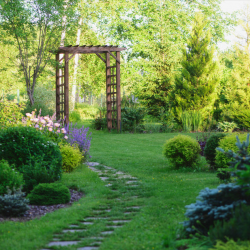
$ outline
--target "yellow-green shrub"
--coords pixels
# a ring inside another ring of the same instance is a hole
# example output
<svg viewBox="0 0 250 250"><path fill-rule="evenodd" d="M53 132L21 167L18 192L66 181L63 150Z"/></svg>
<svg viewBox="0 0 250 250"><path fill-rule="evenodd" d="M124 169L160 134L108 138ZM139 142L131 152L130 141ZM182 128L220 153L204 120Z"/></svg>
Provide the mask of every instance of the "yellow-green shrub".
<svg viewBox="0 0 250 250"><path fill-rule="evenodd" d="M176 168L183 167L192 167L193 163L195 163L199 156L201 149L198 142L194 139L189 136L182 135L178 135L171 139L167 140L165 144L163 149L163 153L170 161Z"/></svg>
<svg viewBox="0 0 250 250"><path fill-rule="evenodd" d="M237 146L236 145L237 140L236 137L236 133L225 136L227 137L222 138L219 142L219 147L226 151L231 150L234 152L236 152L239 150ZM229 162L235 159L232 158L229 158L224 154L221 152L216 150L215 163L217 168L228 168L229 166ZM238 134L238 136L241 142L246 140L247 134ZM249 148L248 151L250 150Z"/></svg>
<svg viewBox="0 0 250 250"><path fill-rule="evenodd" d="M69 144L59 144L62 157L63 167L62 167L64 172L71 172L82 162L83 158L82 154L77 146L77 145L72 146Z"/></svg>
<svg viewBox="0 0 250 250"><path fill-rule="evenodd" d="M225 243L221 241L217 241L217 243L215 247L216 248L209 249L212 250L249 250L250 248L250 243L249 241L243 242L235 242L234 240L230 240Z"/></svg>

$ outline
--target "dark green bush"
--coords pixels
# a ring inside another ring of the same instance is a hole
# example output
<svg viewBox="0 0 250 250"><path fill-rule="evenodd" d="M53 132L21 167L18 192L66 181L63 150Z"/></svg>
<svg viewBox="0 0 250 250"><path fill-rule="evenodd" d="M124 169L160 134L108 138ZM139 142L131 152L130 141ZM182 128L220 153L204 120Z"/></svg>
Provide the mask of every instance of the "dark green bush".
<svg viewBox="0 0 250 250"><path fill-rule="evenodd" d="M28 127L15 127L9 128L0 131L0 159L4 159L8 161L9 164L14 164L16 168L19 172L23 173L23 177L25 182L24 189L26 191L30 191L33 187L30 183L31 180L36 186L40 182L52 182L60 179L62 171L62 158L59 147L53 142L52 142L44 135L39 131L34 128Z"/></svg>
<svg viewBox="0 0 250 250"><path fill-rule="evenodd" d="M199 154L201 150L198 142L194 139L189 136L182 135L178 135L171 139L167 140L165 144L163 149L163 153L170 161L176 168L183 167L192 167L194 163L198 160Z"/></svg>
<svg viewBox="0 0 250 250"><path fill-rule="evenodd" d="M206 188L201 190L196 202L192 204L186 206L187 210L185 216L189 218L189 220L183 222L187 234L191 234L200 233L207 236L210 227L213 226L216 221L228 220L232 217L233 213L233 209L242 204L249 203L250 197L246 193L245 189L241 186L231 183L227 184L223 184L219 185L216 189L212 189Z"/></svg>
<svg viewBox="0 0 250 250"><path fill-rule="evenodd" d="M97 130L103 130L107 128L107 119L103 117L102 118L100 117L95 119L92 121L92 127Z"/></svg>
<svg viewBox="0 0 250 250"><path fill-rule="evenodd" d="M8 162L4 160L1 160L0 163L0 195L6 194L7 192L7 186L11 190L20 188L24 183L22 174L21 174L14 169L14 166L9 166Z"/></svg>
<svg viewBox="0 0 250 250"><path fill-rule="evenodd" d="M48 184L40 184L35 187L28 196L29 200L30 200L30 204L37 205L47 205L64 204L69 202L70 200L70 193L68 188L62 184L60 183L52 183Z"/></svg>
<svg viewBox="0 0 250 250"><path fill-rule="evenodd" d="M236 208L234 212L233 211L233 216L230 220L226 221L225 220L216 222L214 227L212 227L209 231L209 235L210 239L214 244L218 240L225 242L229 239L233 239L235 241L239 240L245 241L250 240L250 207L248 206L244 206L244 205Z"/></svg>
<svg viewBox="0 0 250 250"><path fill-rule="evenodd" d="M121 109L121 119L122 130L125 131L134 131L136 127L137 126L143 122L143 120L145 113L144 109L139 107L125 107Z"/></svg>
<svg viewBox="0 0 250 250"><path fill-rule="evenodd" d="M210 136L206 143L206 145L204 149L204 154L209 164L214 167L215 165L216 148L219 146L219 142L222 138L226 136L226 135L222 133L217 133L219 134L214 134Z"/></svg>
<svg viewBox="0 0 250 250"><path fill-rule="evenodd" d="M20 187L18 190L13 190L13 194L11 194L12 192L10 189L7 190L7 194L3 195L5 196L0 196L0 214L4 216L22 216L29 208L28 206L29 200L24 198L25 194L22 192L21 191Z"/></svg>

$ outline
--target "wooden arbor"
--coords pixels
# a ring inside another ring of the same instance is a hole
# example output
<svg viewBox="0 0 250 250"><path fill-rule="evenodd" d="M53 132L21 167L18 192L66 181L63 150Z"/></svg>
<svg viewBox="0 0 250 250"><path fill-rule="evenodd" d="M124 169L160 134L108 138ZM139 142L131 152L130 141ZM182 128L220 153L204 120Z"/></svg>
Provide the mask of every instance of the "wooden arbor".
<svg viewBox="0 0 250 250"><path fill-rule="evenodd" d="M127 49L125 48L120 48L117 46L99 46L101 45L93 46L94 45L88 46L85 45L81 46L77 45L75 46L69 45L71 46L61 47L55 52L56 54L57 67L56 70L56 114L57 120L66 118L66 124L70 123L69 122L69 60L77 54L88 54L93 53L97 55L106 65L106 93L107 115L107 126L109 131L113 128L117 128L118 131L120 131L121 125L121 105L120 82L120 51ZM115 65L111 66L110 63L110 56L112 56L116 61ZM60 59L58 54L64 54L64 56ZM115 51L115 55L111 53ZM64 64L61 63L64 61Z"/></svg>

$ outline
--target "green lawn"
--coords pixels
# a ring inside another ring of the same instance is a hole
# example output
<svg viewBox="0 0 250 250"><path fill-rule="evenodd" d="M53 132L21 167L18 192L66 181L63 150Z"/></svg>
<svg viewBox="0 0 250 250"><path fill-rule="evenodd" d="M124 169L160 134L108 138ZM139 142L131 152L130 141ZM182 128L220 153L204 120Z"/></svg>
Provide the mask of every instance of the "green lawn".
<svg viewBox="0 0 250 250"><path fill-rule="evenodd" d="M180 227L179 222L185 220L185 205L195 202L197 196L200 190L206 187L214 188L218 186L219 182L214 173L202 172L172 171L169 167L167 162L162 153L162 147L166 140L178 134L126 134L106 133L102 131L93 131L90 153L92 157L91 160L118 169L138 178L141 184L140 193L138 201L142 207L141 211L135 216L131 222L127 224L105 240L99 249L102 250L129 250L152 249L166 249L164 242L171 242L176 233L176 229ZM0 243L1 249L10 250L19 250L39 249L45 246L52 238L53 233L58 232L71 223L75 223L87 215L91 214L91 209L103 203L104 205L108 202L109 190L98 177L96 173L92 173L86 166L71 174L65 174L62 181L69 186L76 183L87 195L71 207L54 212L45 216L40 219L24 223L14 222L10 222L0 223ZM197 243L192 249L202 249ZM69 247L64 249L76 249L73 247ZM195 134L189 134L195 138ZM170 247L167 249L176 249Z"/></svg>

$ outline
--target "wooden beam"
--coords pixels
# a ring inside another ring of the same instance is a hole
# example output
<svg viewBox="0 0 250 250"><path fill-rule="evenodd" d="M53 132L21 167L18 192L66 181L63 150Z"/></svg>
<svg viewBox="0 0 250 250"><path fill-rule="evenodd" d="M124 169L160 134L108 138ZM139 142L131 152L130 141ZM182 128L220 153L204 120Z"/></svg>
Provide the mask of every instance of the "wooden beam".
<svg viewBox="0 0 250 250"><path fill-rule="evenodd" d="M66 116L66 120L65 122L68 126L69 122L69 67L68 58L68 54L66 51L65 56L65 62L64 77L65 75L64 80L64 86L65 84L64 89L64 116Z"/></svg>
<svg viewBox="0 0 250 250"><path fill-rule="evenodd" d="M64 55L60 60L59 58L59 62L60 62L64 59Z"/></svg>
<svg viewBox="0 0 250 250"><path fill-rule="evenodd" d="M107 52L106 54L106 92L107 110L107 127L109 131L112 129L112 114L113 113L109 112L112 108L111 99L110 91L111 93L111 79L112 78L108 77L111 73L111 69L109 68L110 64L110 56Z"/></svg>
<svg viewBox="0 0 250 250"><path fill-rule="evenodd" d="M78 53L73 53L73 55L71 55L67 60L67 64L69 62L71 58L77 54Z"/></svg>
<svg viewBox="0 0 250 250"><path fill-rule="evenodd" d="M116 61L117 62L120 64L120 59L119 59L110 52L108 52Z"/></svg>
<svg viewBox="0 0 250 250"><path fill-rule="evenodd" d="M80 46L78 47L59 47L57 53L63 53L67 52L71 54L74 53L99 53L114 52L126 50L126 48L112 47L109 46L105 47L101 46L99 47L91 46L93 47L87 46L83 46L85 47Z"/></svg>
<svg viewBox="0 0 250 250"><path fill-rule="evenodd" d="M117 109L117 131L120 132L121 128L121 101L120 84L120 52L116 52L116 59L117 57L116 64L116 92L116 97L117 105L116 103Z"/></svg>
<svg viewBox="0 0 250 250"><path fill-rule="evenodd" d="M103 58L102 57L99 53L96 53L96 54L106 65L106 60Z"/></svg>
<svg viewBox="0 0 250 250"><path fill-rule="evenodd" d="M60 88L59 84L60 86L59 71L59 54L56 54L56 119L59 120L60 120L60 105L57 104L60 102Z"/></svg>

